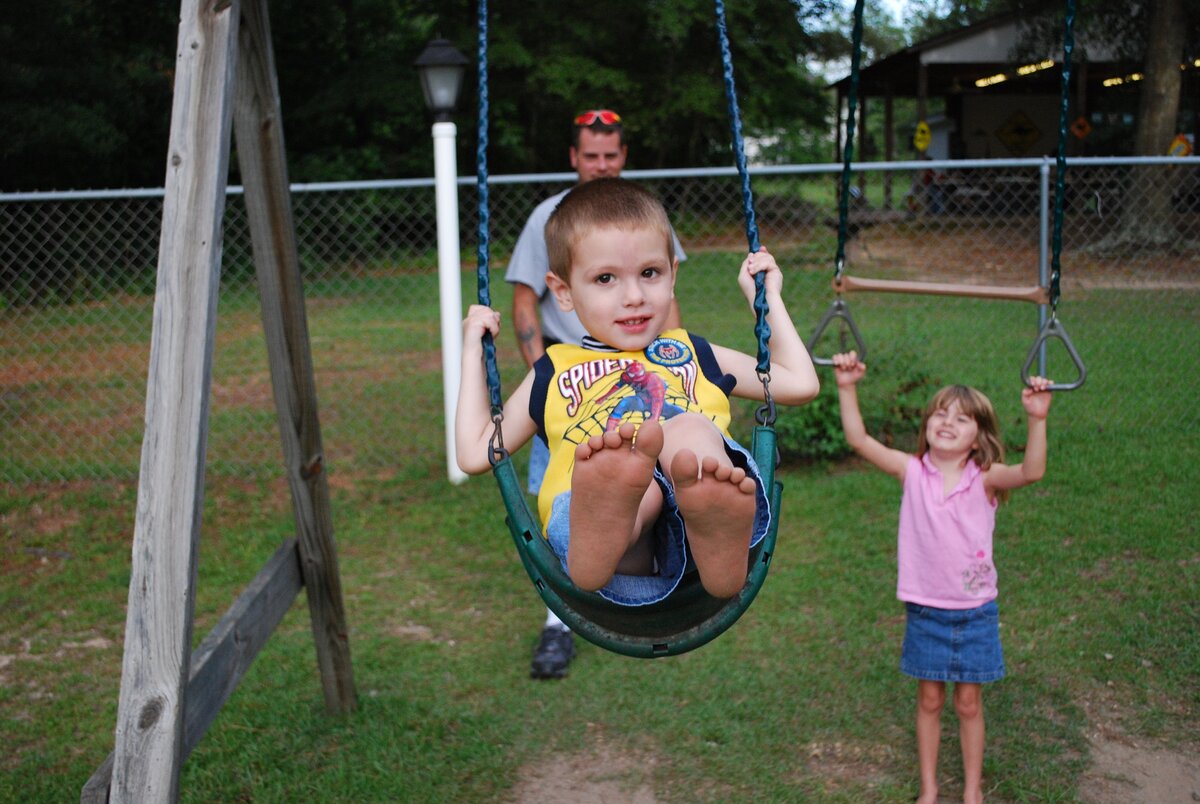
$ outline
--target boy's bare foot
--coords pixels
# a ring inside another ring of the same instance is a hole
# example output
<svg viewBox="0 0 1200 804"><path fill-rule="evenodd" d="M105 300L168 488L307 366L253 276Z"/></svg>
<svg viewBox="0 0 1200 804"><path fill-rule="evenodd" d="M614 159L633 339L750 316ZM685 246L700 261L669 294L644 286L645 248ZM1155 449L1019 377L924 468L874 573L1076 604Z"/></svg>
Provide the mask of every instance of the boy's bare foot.
<svg viewBox="0 0 1200 804"><path fill-rule="evenodd" d="M690 547L705 589L710 595L720 598L731 597L743 588L747 575L747 557L756 507L755 482L742 468L722 463L710 455L704 458L702 466L692 450L682 449L673 457L671 475L679 507L685 521Z"/></svg>
<svg viewBox="0 0 1200 804"><path fill-rule="evenodd" d="M646 421L638 428L627 422L616 430L593 436L576 448L570 512L570 543L568 553L568 572L576 586L589 591L599 589L611 579L621 558L637 539L634 533L639 507L652 481L657 459L663 447L663 430L657 421Z"/></svg>

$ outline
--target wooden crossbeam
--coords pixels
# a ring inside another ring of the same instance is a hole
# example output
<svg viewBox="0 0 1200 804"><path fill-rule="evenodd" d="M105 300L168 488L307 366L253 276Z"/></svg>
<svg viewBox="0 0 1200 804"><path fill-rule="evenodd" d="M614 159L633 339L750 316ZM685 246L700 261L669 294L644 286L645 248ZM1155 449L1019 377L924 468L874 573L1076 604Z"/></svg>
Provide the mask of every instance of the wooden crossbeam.
<svg viewBox="0 0 1200 804"><path fill-rule="evenodd" d="M196 650L193 656L186 696L181 759L185 759L197 745L264 645L291 606L302 586L296 539L292 538L282 544ZM109 791L115 755L111 753L84 786L81 795L81 804L103 804L109 800Z"/></svg>
<svg viewBox="0 0 1200 804"><path fill-rule="evenodd" d="M838 292L877 292L922 295L935 295L1021 301L1044 305L1049 304L1049 293L1047 289L1038 285L1022 287L942 283L864 278L843 275L840 280L834 279L832 283L833 289Z"/></svg>

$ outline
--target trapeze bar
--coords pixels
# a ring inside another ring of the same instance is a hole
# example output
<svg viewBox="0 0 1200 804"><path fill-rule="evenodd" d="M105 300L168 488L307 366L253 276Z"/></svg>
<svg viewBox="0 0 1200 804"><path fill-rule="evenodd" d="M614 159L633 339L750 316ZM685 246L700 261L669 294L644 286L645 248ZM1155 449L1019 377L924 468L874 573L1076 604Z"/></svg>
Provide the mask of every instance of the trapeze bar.
<svg viewBox="0 0 1200 804"><path fill-rule="evenodd" d="M843 274L840 280L834 279L832 283L833 289L838 292L881 292L953 296L1024 301L1045 305L1049 303L1049 293L1046 288L1039 286L1018 287L939 283L859 278Z"/></svg>

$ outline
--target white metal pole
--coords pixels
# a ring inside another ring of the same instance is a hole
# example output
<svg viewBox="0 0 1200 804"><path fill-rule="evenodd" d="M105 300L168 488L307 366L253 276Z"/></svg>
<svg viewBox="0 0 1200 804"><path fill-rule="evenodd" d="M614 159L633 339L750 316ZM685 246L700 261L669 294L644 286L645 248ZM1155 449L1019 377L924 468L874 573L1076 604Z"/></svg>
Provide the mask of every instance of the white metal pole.
<svg viewBox="0 0 1200 804"><path fill-rule="evenodd" d="M457 465L454 425L461 367L462 339L462 304L456 157L456 125L452 122L437 122L432 125L434 156L437 236L445 431L448 476L451 483L460 484L468 477Z"/></svg>

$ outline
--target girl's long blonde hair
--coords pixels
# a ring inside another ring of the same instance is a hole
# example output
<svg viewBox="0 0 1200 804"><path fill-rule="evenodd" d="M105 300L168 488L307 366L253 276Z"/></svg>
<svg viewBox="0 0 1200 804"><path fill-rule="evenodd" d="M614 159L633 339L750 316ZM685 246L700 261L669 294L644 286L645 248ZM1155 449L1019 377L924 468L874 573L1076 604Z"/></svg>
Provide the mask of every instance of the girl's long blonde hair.
<svg viewBox="0 0 1200 804"><path fill-rule="evenodd" d="M948 409L956 401L960 410L974 419L978 428L977 447L970 452L968 459L974 461L984 472L995 463L1003 463L1005 452L999 429L998 419L994 408L988 397L976 389L963 385L953 385L942 388L934 395L926 407L922 417L919 431L917 453L922 458L928 450L926 431L929 419L936 411ZM996 491L998 501L1005 501L1008 495L1006 491Z"/></svg>

